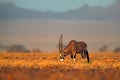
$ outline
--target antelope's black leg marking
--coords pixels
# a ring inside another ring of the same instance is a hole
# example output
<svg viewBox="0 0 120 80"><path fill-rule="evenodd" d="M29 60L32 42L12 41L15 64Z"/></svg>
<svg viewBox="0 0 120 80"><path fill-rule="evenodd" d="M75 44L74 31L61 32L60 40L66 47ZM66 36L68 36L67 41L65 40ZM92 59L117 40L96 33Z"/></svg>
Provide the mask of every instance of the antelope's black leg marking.
<svg viewBox="0 0 120 80"><path fill-rule="evenodd" d="M72 55L71 53L71 57L72 59L74 64L75 64L76 54L77 53L73 53Z"/></svg>

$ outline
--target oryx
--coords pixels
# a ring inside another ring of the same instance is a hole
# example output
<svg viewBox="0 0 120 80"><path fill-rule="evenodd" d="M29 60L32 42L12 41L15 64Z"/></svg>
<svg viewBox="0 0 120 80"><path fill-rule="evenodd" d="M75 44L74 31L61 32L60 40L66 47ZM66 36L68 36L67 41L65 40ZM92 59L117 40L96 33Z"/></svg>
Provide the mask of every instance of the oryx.
<svg viewBox="0 0 120 80"><path fill-rule="evenodd" d="M59 41L59 45L58 43L59 47L58 45L59 49L60 61L63 61L66 56L70 54L71 54L71 57L74 61L75 64L76 54L81 54L82 58L87 58L88 63L89 61L89 54L87 48L87 44L85 42L81 41L80 42L73 40L71 40L67 46L62 50L63 42L63 35L61 35Z"/></svg>

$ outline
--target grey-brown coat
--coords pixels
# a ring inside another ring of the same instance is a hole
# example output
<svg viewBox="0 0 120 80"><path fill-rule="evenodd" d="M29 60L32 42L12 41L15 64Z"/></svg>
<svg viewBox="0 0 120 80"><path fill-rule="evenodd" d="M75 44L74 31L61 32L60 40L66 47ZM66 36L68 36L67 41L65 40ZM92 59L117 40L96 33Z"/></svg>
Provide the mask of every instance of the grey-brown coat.
<svg viewBox="0 0 120 80"><path fill-rule="evenodd" d="M64 60L64 56L65 57L70 54L71 54L71 57L74 61L75 64L76 54L81 54L82 58L87 58L87 59L89 63L89 56L87 48L87 44L85 42L81 41L80 42L73 40L71 40L67 46L62 50L62 41L63 39L62 34L59 41L59 48L60 60L63 61ZM60 43L60 41L61 41L61 42ZM61 48L60 49L60 47L61 47Z"/></svg>

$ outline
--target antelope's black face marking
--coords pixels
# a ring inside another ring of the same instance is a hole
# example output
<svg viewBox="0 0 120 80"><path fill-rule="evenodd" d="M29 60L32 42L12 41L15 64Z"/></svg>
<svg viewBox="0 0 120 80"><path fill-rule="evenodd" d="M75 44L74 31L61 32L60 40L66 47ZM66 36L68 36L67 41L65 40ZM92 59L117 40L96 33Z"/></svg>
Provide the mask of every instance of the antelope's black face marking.
<svg viewBox="0 0 120 80"><path fill-rule="evenodd" d="M60 61L64 61L64 57L65 57L64 53L60 53Z"/></svg>

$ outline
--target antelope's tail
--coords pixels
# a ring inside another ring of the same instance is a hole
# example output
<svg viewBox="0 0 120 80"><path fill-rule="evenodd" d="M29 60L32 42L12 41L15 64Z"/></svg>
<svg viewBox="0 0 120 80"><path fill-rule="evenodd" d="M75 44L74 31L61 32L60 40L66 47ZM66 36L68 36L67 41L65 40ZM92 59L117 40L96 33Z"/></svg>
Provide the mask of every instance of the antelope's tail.
<svg viewBox="0 0 120 80"><path fill-rule="evenodd" d="M89 54L87 50L86 51L87 56L88 64L89 62Z"/></svg>

